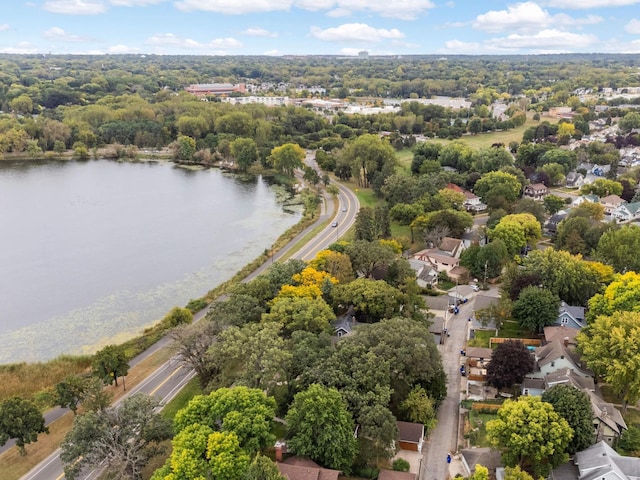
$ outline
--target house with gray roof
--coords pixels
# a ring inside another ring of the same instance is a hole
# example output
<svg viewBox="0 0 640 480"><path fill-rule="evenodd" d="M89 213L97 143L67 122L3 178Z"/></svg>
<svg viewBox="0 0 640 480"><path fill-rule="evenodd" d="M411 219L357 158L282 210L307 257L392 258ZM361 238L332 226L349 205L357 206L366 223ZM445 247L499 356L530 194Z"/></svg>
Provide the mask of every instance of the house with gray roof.
<svg viewBox="0 0 640 480"><path fill-rule="evenodd" d="M571 306L562 301L559 308L558 317L554 325L564 326L576 329L581 329L586 326L585 315L585 308L580 306Z"/></svg>
<svg viewBox="0 0 640 480"><path fill-rule="evenodd" d="M558 338L546 345L536 348L534 353L536 364L536 370L527 376L534 378L540 378L544 379L548 374L561 370L572 369L577 374L583 377L591 377L592 373L583 365L579 357L574 351L570 349L569 344Z"/></svg>
<svg viewBox="0 0 640 480"><path fill-rule="evenodd" d="M624 431L628 428L623 418L621 413L614 404L607 402L596 394L594 391L584 390L590 398L593 415L595 438L596 441L604 441L610 445L614 444L620 437Z"/></svg>
<svg viewBox="0 0 640 480"><path fill-rule="evenodd" d="M346 313L338 318L331 324L334 330L335 336L340 337L347 336L352 332L354 327L358 324L355 317L355 311L353 307L354 306L350 306Z"/></svg>
<svg viewBox="0 0 640 480"><path fill-rule="evenodd" d="M580 452L576 453L572 461L566 463L553 470L549 478L553 480L636 480L640 478L640 458L623 456L614 451L605 441L601 441Z"/></svg>

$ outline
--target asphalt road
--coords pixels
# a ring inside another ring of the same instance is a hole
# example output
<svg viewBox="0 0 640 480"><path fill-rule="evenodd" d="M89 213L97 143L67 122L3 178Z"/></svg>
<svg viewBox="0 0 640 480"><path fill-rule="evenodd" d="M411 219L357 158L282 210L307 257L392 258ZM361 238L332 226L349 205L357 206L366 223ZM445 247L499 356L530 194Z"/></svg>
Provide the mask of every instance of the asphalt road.
<svg viewBox="0 0 640 480"><path fill-rule="evenodd" d="M338 223L337 227L326 226L301 249L291 256L298 259L307 260L312 259L318 251L322 250L338 239L340 235L347 231L354 222L359 208L359 202L355 194L340 184L334 183L340 189L338 212L334 212L333 201L325 192L322 212L317 221L296 237L274 256L273 260L267 262L245 279L246 282L268 268L272 262L283 256L286 252L317 227L335 215L335 219ZM178 358L174 357L161 366L142 382L128 392L127 396L140 392L155 396L164 404L170 401L195 375L194 371L180 364ZM62 464L59 458L60 450L58 449L19 480L63 480L64 476ZM167 336L129 362L132 367L159 349L167 346L171 341ZM47 412L48 424L65 414L68 410L57 408ZM80 480L94 480L97 475L94 470L80 476ZM193 316L195 321L201 319L206 313L206 309ZM317 168L308 155L306 162L315 168ZM122 397L116 404L121 402L126 397Z"/></svg>
<svg viewBox="0 0 640 480"><path fill-rule="evenodd" d="M460 306L460 312L456 315L447 313L444 327L448 329L450 336L446 338L444 345L439 345L438 348L441 355L444 369L447 376L447 394L438 411L436 428L429 433L429 438L425 445L426 449L419 474L419 480L442 480L448 478L448 465L446 460L448 452L452 454L457 451L457 438L461 384L461 376L459 371L460 361L460 350L464 348L467 334L468 320L472 315L474 302L470 301Z"/></svg>

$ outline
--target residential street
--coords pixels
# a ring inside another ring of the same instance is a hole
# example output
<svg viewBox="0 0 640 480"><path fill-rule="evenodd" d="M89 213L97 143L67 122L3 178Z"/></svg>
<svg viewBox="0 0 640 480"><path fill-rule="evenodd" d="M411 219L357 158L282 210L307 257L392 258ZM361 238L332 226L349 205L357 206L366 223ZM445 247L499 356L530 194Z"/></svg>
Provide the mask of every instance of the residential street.
<svg viewBox="0 0 640 480"><path fill-rule="evenodd" d="M467 319L472 316L474 300L470 301L460 306L460 311L457 315L447 314L445 325L450 334L443 345L438 345L447 379L447 396L440 407L438 413L438 422L436 427L429 435L428 440L425 444L426 449L420 471L419 480L446 480L448 473L447 454L457 452L457 436L461 382L461 376L459 371L460 361L460 350L464 347L467 334Z"/></svg>

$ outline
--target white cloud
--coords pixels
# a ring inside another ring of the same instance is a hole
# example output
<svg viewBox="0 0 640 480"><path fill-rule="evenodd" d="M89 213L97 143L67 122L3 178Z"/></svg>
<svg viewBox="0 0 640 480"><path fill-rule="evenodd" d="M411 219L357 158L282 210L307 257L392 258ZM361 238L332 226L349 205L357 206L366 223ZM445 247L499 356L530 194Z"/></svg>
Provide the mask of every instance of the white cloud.
<svg viewBox="0 0 640 480"><path fill-rule="evenodd" d="M98 0L47 0L44 5L44 9L53 13L67 14L72 15L92 15L104 13L107 9L104 3Z"/></svg>
<svg viewBox="0 0 640 480"><path fill-rule="evenodd" d="M276 49L272 49L264 52L264 55L271 56L282 56L282 52Z"/></svg>
<svg viewBox="0 0 640 480"><path fill-rule="evenodd" d="M480 44L473 42L465 42L457 40L451 40L445 42L445 46L447 51L451 53L459 53L474 54L481 53L481 48Z"/></svg>
<svg viewBox="0 0 640 480"><path fill-rule="evenodd" d="M291 0L181 0L173 3L179 10L186 11L209 11L227 14L240 14L288 10L291 6Z"/></svg>
<svg viewBox="0 0 640 480"><path fill-rule="evenodd" d="M136 47L131 47L126 45L118 44L119 45L115 45L111 46L107 49L109 53L116 54L120 54L137 53L141 50L140 49Z"/></svg>
<svg viewBox="0 0 640 480"><path fill-rule="evenodd" d="M327 16L335 18L347 16L351 15L352 13L351 11L343 8L337 8L327 12Z"/></svg>
<svg viewBox="0 0 640 480"><path fill-rule="evenodd" d="M167 0L109 0L112 5L117 6L134 7L141 6L152 5L164 2Z"/></svg>
<svg viewBox="0 0 640 480"><path fill-rule="evenodd" d="M250 27L240 33L243 35L259 37L265 37L276 38L280 35L276 32L272 32L263 28L257 27Z"/></svg>
<svg viewBox="0 0 640 480"><path fill-rule="evenodd" d="M580 9L603 8L632 5L640 3L640 0L546 0L539 3L550 6L554 8Z"/></svg>
<svg viewBox="0 0 640 480"><path fill-rule="evenodd" d="M311 27L310 33L312 37L325 41L334 42L378 42L387 39L398 39L406 37L403 33L396 29L391 29L375 28L363 23L350 23L323 30L317 27Z"/></svg>
<svg viewBox="0 0 640 480"><path fill-rule="evenodd" d="M576 51L595 44L598 40L595 35L587 34L578 34L552 29L546 29L531 35L523 34L512 34L505 37L493 38L485 41L485 45L492 48L496 48L514 50L519 50L523 49L528 50L543 50L547 52L554 51Z"/></svg>
<svg viewBox="0 0 640 480"><path fill-rule="evenodd" d="M61 28L57 27L53 27L43 32L43 36L48 39L66 42L82 42L87 39L74 34L70 34L66 32Z"/></svg>
<svg viewBox="0 0 640 480"><path fill-rule="evenodd" d="M191 50L206 50L215 49L216 53L220 49L224 50L232 48L238 48L242 47L242 43L235 39L230 37L224 38L218 38L205 43L202 43L195 40L178 36L171 33L165 34L157 34L145 40L145 44L153 46L188 49ZM220 54L226 53L225 51Z"/></svg>
<svg viewBox="0 0 640 480"><path fill-rule="evenodd" d="M0 49L0 53L11 54L31 54L38 53L38 49L28 42L24 41L25 42L19 42L16 46L10 47L5 47Z"/></svg>
<svg viewBox="0 0 640 480"><path fill-rule="evenodd" d="M632 34L640 34L640 21L634 18L634 19L630 20L625 26L625 31Z"/></svg>
<svg viewBox="0 0 640 480"><path fill-rule="evenodd" d="M594 15L590 15L584 18L575 19L565 14L551 15L537 4L533 2L525 2L508 6L506 10L494 10L477 16L475 21L472 26L479 30L494 33L504 31L511 31L516 30L522 32L530 32L537 31L550 25L556 27L582 25L600 23L602 18Z"/></svg>
<svg viewBox="0 0 640 480"><path fill-rule="evenodd" d="M2 31L6 31L10 29L10 28L9 24L5 24L7 23L3 24L0 24L0 32Z"/></svg>
<svg viewBox="0 0 640 480"><path fill-rule="evenodd" d="M329 10L330 16L340 16L358 11L370 12L381 16L411 20L415 19L428 10L436 6L431 0L178 0L173 4L179 9L185 11L209 11L227 14L239 14L281 11L285 11L294 8L313 11Z"/></svg>

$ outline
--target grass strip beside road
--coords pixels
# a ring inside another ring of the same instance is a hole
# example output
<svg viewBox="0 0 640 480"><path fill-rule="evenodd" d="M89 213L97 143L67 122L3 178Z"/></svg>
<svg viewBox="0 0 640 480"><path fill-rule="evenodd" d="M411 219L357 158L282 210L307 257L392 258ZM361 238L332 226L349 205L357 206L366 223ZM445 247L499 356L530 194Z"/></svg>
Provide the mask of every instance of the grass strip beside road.
<svg viewBox="0 0 640 480"><path fill-rule="evenodd" d="M58 420L49 425L50 434L39 434L37 442L26 446L27 456L20 456L17 448L11 448L0 456L0 468L2 480L17 480L27 473L56 450L73 424L73 414L69 412ZM171 350L167 348L157 351L131 369L126 379L126 387L130 390L138 385L172 356ZM125 394L121 382L118 387L112 386L106 387L106 391L112 394L114 402Z"/></svg>

